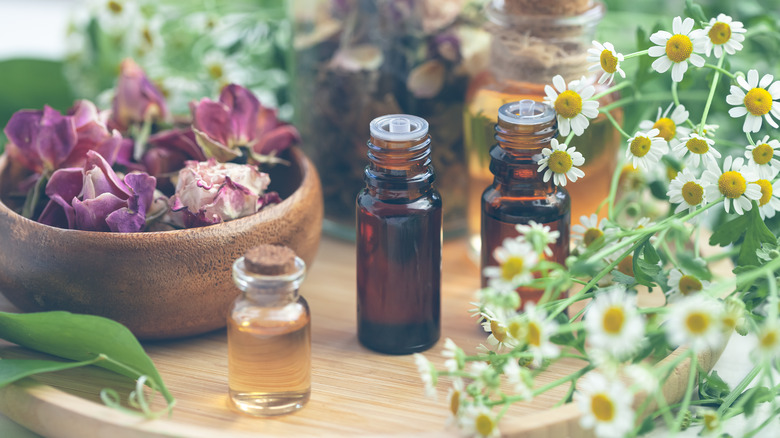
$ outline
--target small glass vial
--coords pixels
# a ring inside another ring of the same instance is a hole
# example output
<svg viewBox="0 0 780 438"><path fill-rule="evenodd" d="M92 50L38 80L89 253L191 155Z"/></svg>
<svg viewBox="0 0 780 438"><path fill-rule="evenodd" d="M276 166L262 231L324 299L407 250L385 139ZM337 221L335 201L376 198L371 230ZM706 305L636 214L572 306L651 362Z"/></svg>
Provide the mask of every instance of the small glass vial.
<svg viewBox="0 0 780 438"><path fill-rule="evenodd" d="M310 398L311 362L310 312L307 301L299 295L299 287L305 277L305 263L290 249L283 246L261 245L251 249L233 264L233 277L236 284L243 293L235 301L228 319L228 376L230 401L238 411L257 416L268 416L285 414L301 409Z"/></svg>
<svg viewBox="0 0 780 438"><path fill-rule="evenodd" d="M550 143L557 133L555 111L548 105L528 99L501 105L498 114L498 122L495 126L497 144L491 148L489 169L494 176L493 183L483 191L481 203L481 272L488 266L497 266L493 251L502 244L504 239L519 236L515 226L533 221L559 231L560 236L553 247L551 260L563 264L569 254L570 196L566 190L555 186L552 181L544 182L542 173L538 172L538 162L542 157L542 148L550 147ZM520 287L518 292L523 303L537 302L541 297L544 291L528 287ZM481 273L482 287L488 286L486 278Z"/></svg>
<svg viewBox="0 0 780 438"><path fill-rule="evenodd" d="M430 137L428 133L428 123L422 118L409 115L387 115L373 120L370 124L370 138L367 144L369 163L365 170L366 187L357 195L357 287L358 339L367 348L387 354L406 354L426 350L436 343L440 335L440 297L442 218L442 203L440 195L432 185L435 176L431 161Z"/></svg>

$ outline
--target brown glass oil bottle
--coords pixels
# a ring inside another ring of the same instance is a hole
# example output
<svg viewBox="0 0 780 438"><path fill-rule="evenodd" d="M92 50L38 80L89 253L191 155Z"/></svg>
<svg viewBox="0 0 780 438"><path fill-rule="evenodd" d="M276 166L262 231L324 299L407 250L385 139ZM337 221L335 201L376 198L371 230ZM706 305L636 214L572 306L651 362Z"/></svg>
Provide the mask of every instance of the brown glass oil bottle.
<svg viewBox="0 0 780 438"><path fill-rule="evenodd" d="M502 244L504 239L518 236L516 224L527 224L531 221L548 226L554 231L558 231L560 235L552 249L553 253L552 260L563 264L569 253L570 199L567 190L555 186L552 181L544 182L542 173L538 172L538 162L542 157L542 149L550 146L550 142L557 134L555 112L550 106L529 99L502 105L499 110L495 137L498 143L491 148L489 169L494 176L493 183L483 191L481 202L481 272L488 266L497 266L493 251ZM537 302L544 291L528 287L518 288L522 302ZM482 287L487 286L487 280L482 273Z"/></svg>
<svg viewBox="0 0 780 438"><path fill-rule="evenodd" d="M440 338L440 300L442 205L441 197L432 185L435 176L431 161L431 142L428 132L428 124L423 118L407 115L387 115L373 120L370 125L370 138L368 142L368 165L365 170L366 187L357 195L357 287L358 339L366 347L379 352L391 354L407 354L428 349Z"/></svg>
<svg viewBox="0 0 780 438"><path fill-rule="evenodd" d="M256 416L280 415L296 411L303 407L310 397L311 363L310 313L308 305L298 291L305 274L305 263L287 247L270 245L261 245L252 249L234 263L233 276L236 284L243 293L236 299L228 319L228 372L229 394L232 405L239 411Z"/></svg>

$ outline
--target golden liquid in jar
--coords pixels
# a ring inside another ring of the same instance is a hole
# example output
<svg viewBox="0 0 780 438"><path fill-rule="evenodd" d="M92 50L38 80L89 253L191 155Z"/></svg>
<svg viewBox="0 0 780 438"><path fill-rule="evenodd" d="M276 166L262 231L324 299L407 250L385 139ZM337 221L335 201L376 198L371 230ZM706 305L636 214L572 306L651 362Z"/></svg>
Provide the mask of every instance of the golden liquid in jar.
<svg viewBox="0 0 780 438"><path fill-rule="evenodd" d="M250 319L240 322L233 318L228 319L228 369L229 394L234 407L240 411L253 415L265 416L285 414L301 409L310 397L311 361L310 317L303 312L295 321L261 320Z"/></svg>

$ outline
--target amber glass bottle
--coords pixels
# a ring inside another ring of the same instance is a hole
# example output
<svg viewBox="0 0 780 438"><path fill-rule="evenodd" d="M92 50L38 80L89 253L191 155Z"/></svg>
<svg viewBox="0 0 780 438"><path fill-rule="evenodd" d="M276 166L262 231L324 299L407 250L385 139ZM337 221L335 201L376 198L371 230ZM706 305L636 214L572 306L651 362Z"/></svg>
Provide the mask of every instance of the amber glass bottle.
<svg viewBox="0 0 780 438"><path fill-rule="evenodd" d="M486 9L487 29L491 35L491 44L489 68L475 77L469 87L464 115L464 139L468 159L469 177L468 224L471 248L475 252L479 250L480 220L480 194L493 178L488 168L490 162L489 149L494 144L493 133L496 112L504 104L525 99L541 101L545 98L544 85L551 84L553 76L561 74L567 83L585 76L588 81L597 82L598 76L588 71L587 51L592 45L597 24L604 15L605 7L601 2L590 0L549 0L533 2L526 0L492 0ZM584 134L573 139L569 144L583 154L586 161L582 169L587 177L566 186L572 197L572 216L576 218L593 213L608 195L611 176L616 166L621 137L603 114L592 121ZM603 96L599 101L602 108L618 98L617 92ZM618 121L622 121L622 111L618 108L611 113ZM597 94L607 89L606 85L595 84Z"/></svg>
<svg viewBox="0 0 780 438"><path fill-rule="evenodd" d="M421 118L407 115L389 115L374 119L370 125L371 136L368 142L369 163L365 170L366 187L357 195L357 291L358 337L363 345L373 350L390 354L406 354L429 349L440 337L440 289L442 222L442 202L438 192L432 186L435 176L430 157L431 152L427 121Z"/></svg>
<svg viewBox="0 0 780 438"><path fill-rule="evenodd" d="M548 105L530 100L525 100L502 105L498 112L498 122L495 126L497 143L490 150L490 171L494 176L493 182L483 193L481 199L481 272L487 266L498 265L493 256L494 251L504 240L519 235L514 225L527 224L531 221L549 226L553 230L559 231L560 235L553 249L552 260L563 264L569 253L570 199L567 190L555 186L552 181L544 182L542 176L538 171L538 162L542 157L542 149L549 146L557 131L554 110ZM522 302L537 302L541 297L543 291L531 288L519 288ZM482 287L487 285L486 278L482 274Z"/></svg>

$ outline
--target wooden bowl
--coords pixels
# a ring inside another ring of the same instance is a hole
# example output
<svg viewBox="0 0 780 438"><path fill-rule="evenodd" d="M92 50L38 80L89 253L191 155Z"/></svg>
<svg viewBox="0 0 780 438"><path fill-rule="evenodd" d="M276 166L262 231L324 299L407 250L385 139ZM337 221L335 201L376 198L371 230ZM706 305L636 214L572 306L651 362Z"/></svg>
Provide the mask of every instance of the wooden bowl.
<svg viewBox="0 0 780 438"><path fill-rule="evenodd" d="M310 265L319 245L323 208L321 185L316 169L300 149L292 147L284 156L292 163L290 167L271 171L271 190L277 190L284 200L253 215L219 224L198 228L159 232L125 233L92 232L55 228L24 218L0 201L0 290L15 306L24 311L62 310L99 315L122 322L140 339L166 339L198 334L224 327L229 306L239 293L232 280L231 271L232 262L251 247L263 243L287 245ZM9 193L13 170L4 154L0 159L0 194Z"/></svg>

